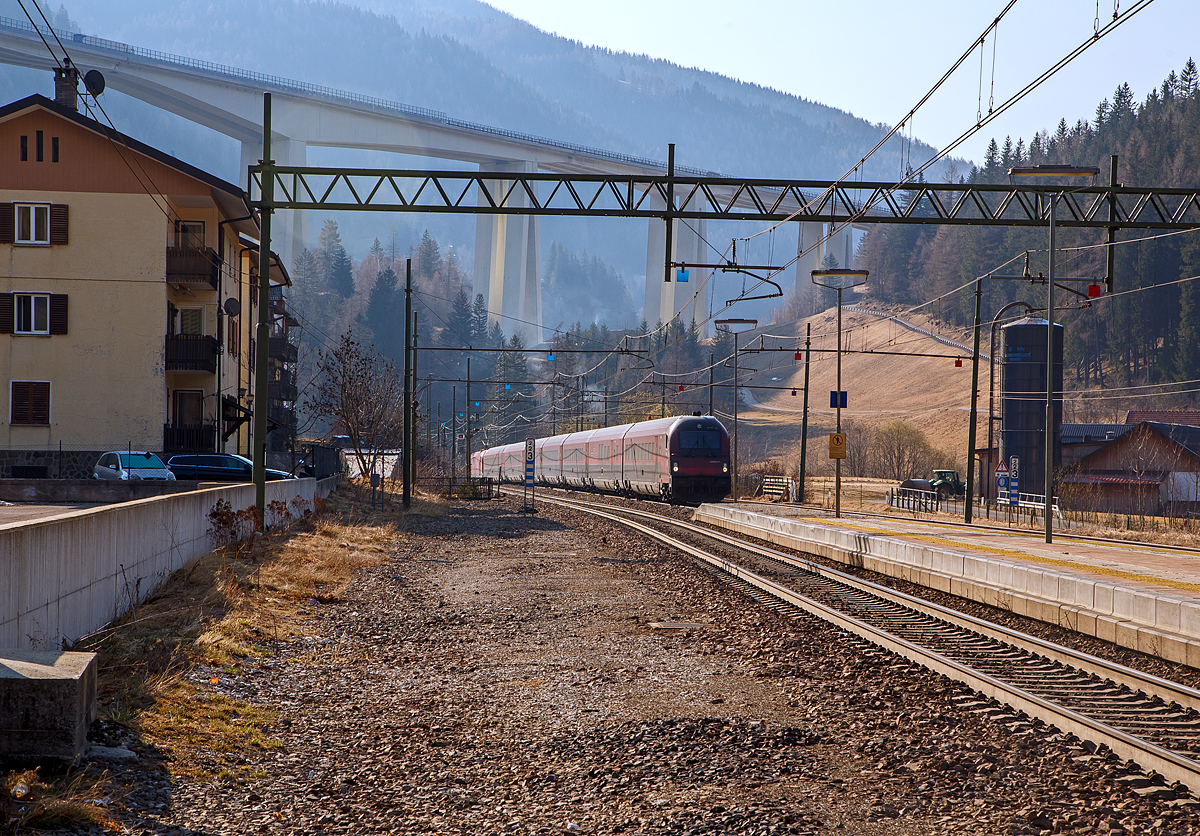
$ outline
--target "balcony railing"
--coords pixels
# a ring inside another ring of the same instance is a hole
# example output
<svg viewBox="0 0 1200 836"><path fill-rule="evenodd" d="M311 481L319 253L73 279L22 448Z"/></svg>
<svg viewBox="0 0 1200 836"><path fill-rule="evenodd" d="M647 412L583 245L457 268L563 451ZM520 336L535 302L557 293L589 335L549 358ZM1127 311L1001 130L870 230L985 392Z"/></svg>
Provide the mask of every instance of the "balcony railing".
<svg viewBox="0 0 1200 836"><path fill-rule="evenodd" d="M217 429L215 424L185 425L163 424L163 449L165 454L184 453L216 452L216 435Z"/></svg>
<svg viewBox="0 0 1200 836"><path fill-rule="evenodd" d="M277 358L286 363L293 363L297 361L297 346L293 343L289 342L288 337L270 337L268 355L272 359Z"/></svg>
<svg viewBox="0 0 1200 836"><path fill-rule="evenodd" d="M215 251L209 247L200 248L168 247L166 258L166 277L168 282L194 289L207 290L216 290L218 285L219 260Z"/></svg>
<svg viewBox="0 0 1200 836"><path fill-rule="evenodd" d="M203 371L215 374L218 349L217 341L213 336L193 334L183 334L166 336L166 371Z"/></svg>

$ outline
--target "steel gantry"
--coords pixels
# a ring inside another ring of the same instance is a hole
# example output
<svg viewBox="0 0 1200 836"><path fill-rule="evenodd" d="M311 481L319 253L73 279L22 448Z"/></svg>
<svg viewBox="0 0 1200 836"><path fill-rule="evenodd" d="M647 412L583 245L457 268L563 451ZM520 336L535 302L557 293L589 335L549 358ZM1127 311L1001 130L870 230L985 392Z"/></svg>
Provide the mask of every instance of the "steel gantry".
<svg viewBox="0 0 1200 836"><path fill-rule="evenodd" d="M981 225L1044 227L1047 223L1051 195L1062 192L1061 186L1018 184L958 184L891 182L839 182L667 174L663 176L370 169L282 166L265 163L249 168L252 194L258 208L510 215L524 215L831 223ZM1115 183L1077 188L1059 198L1059 227L1109 229L1181 230L1200 227L1200 189L1121 186ZM274 189L269 208L263 200L263 183L269 177Z"/></svg>

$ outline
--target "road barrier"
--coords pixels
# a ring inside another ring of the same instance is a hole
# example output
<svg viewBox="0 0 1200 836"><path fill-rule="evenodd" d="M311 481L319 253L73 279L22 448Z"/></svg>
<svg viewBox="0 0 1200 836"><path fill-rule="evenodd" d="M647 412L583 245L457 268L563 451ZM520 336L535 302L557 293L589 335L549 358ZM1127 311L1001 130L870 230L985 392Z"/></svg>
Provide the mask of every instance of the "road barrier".
<svg viewBox="0 0 1200 836"><path fill-rule="evenodd" d="M176 570L213 549L208 515L218 500L226 500L235 511L255 505L255 485L246 483L193 491L80 510L34 520L0 524L0 648L58 650L99 629L148 598ZM266 482L267 522L271 523L271 502L283 502L293 514L298 506L312 507L315 497L325 497L337 486L339 476L323 480L305 479Z"/></svg>

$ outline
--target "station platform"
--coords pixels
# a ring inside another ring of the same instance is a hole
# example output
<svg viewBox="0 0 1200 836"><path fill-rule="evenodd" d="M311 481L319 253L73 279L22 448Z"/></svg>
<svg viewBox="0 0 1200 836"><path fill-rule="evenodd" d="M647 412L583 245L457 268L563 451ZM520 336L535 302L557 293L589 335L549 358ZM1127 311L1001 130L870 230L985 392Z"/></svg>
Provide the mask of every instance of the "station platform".
<svg viewBox="0 0 1200 836"><path fill-rule="evenodd" d="M934 520L853 516L836 519L802 506L721 503L699 506L694 520L983 603L1061 626L1158 657L1200 668L1200 552L1166 546L1093 540L1056 532L1053 544L1044 543L1044 533L999 527L994 523L969 526Z"/></svg>

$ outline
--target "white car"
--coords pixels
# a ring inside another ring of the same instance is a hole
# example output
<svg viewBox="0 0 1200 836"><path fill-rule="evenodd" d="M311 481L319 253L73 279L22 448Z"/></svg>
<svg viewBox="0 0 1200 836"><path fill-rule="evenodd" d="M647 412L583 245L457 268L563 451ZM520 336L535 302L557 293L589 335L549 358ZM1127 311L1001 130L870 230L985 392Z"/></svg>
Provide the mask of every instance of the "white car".
<svg viewBox="0 0 1200 836"><path fill-rule="evenodd" d="M144 480L175 481L176 477L167 467L158 456L153 453L142 451L121 451L104 453L93 469L94 478L101 480Z"/></svg>

